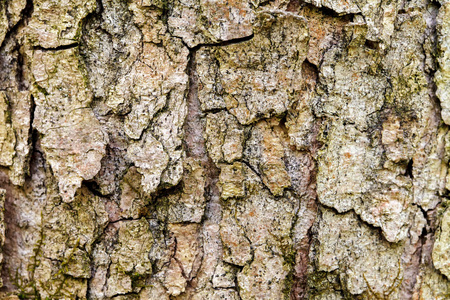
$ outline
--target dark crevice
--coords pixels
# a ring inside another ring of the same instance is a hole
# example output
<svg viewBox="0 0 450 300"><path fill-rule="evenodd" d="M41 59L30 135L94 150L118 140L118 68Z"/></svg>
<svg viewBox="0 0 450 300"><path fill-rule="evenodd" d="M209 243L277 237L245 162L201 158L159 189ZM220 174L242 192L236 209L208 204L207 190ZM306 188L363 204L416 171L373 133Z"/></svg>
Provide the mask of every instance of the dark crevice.
<svg viewBox="0 0 450 300"><path fill-rule="evenodd" d="M222 47L234 44L242 43L250 40L254 37L254 33L250 35L245 37L233 39L216 43L205 43L199 44L193 47L189 47L182 39L183 44L189 49L191 54L195 53L196 51L202 47Z"/></svg>
<svg viewBox="0 0 450 300"><path fill-rule="evenodd" d="M153 198L157 200L154 200L156 201L148 203L149 209L154 206L162 205L166 205L167 204L162 202L164 201L168 201L167 198L172 195L174 195L180 193L178 192L183 190L183 186L184 186L183 180L180 180L177 185L171 186L163 184L158 187L157 191L152 194ZM143 196L145 195L140 195Z"/></svg>
<svg viewBox="0 0 450 300"><path fill-rule="evenodd" d="M6 44L11 38L15 37L19 29L26 25L26 23L31 16L34 8L32 0L27 0L25 8L22 10L21 15L22 16L20 20L7 32L3 41L0 47L0 53L2 53Z"/></svg>
<svg viewBox="0 0 450 300"><path fill-rule="evenodd" d="M21 48L17 49L17 62L16 79L18 86L18 90L20 91L24 91L28 90L28 83L25 78L24 63L24 58L21 52Z"/></svg>
<svg viewBox="0 0 450 300"><path fill-rule="evenodd" d="M373 50L378 50L379 48L380 43L376 41L368 40L366 40L365 43L365 47L366 47Z"/></svg>
<svg viewBox="0 0 450 300"><path fill-rule="evenodd" d="M363 220L359 214L357 214L353 208L343 212L340 212L335 208L331 206L328 206L322 203L318 204L324 208L330 210L337 215L341 215L352 214L357 218L358 222L365 225L371 229L372 230L379 232L379 236L383 239L390 244L396 244L395 242L391 242L387 240L386 239L381 228L367 222Z"/></svg>
<svg viewBox="0 0 450 300"><path fill-rule="evenodd" d="M31 132L33 128L33 124L35 116L36 104L34 100L34 97L31 93L30 98L30 135L31 137Z"/></svg>
<svg viewBox="0 0 450 300"><path fill-rule="evenodd" d="M98 184L95 180L86 180L88 181L83 181L82 185L83 185L94 195L98 197L106 197L100 192L100 188Z"/></svg>
<svg viewBox="0 0 450 300"><path fill-rule="evenodd" d="M308 75L312 80L316 85L319 75L319 73L318 66L317 66L308 60L306 57L302 64L302 75Z"/></svg>
<svg viewBox="0 0 450 300"><path fill-rule="evenodd" d="M245 165L259 177L260 177L262 183L262 176L260 171L256 169L252 166L251 165L247 160L243 159L242 162ZM265 184L264 187L266 187Z"/></svg>
<svg viewBox="0 0 450 300"><path fill-rule="evenodd" d="M414 179L413 170L413 159L410 159L408 162L404 175L412 179Z"/></svg>
<svg viewBox="0 0 450 300"><path fill-rule="evenodd" d="M286 114L282 115L280 120L278 124L279 128L280 128L285 136L288 137L288 129L286 124L287 122L287 117L288 113L284 113Z"/></svg>
<svg viewBox="0 0 450 300"><path fill-rule="evenodd" d="M56 47L47 48L40 46L36 46L33 48L34 50L47 51L57 51L66 50L78 47L79 45L79 43L71 43L73 44L63 45Z"/></svg>
<svg viewBox="0 0 450 300"><path fill-rule="evenodd" d="M422 212L424 217L427 218L428 213L427 212L422 206L415 203L412 204L412 205L420 209L421 213ZM423 229L426 230L426 228Z"/></svg>
<svg viewBox="0 0 450 300"><path fill-rule="evenodd" d="M333 10L329 8L324 6L318 7L311 3L302 2L300 5L300 9L305 8L307 8L319 11L325 16L334 18L338 18L343 19L349 22L351 22L355 16L360 15L358 12L358 14L350 13L346 13L340 14Z"/></svg>
<svg viewBox="0 0 450 300"><path fill-rule="evenodd" d="M101 14L104 10L104 9L103 5L102 0L97 0L96 3L97 1L97 6L95 12L97 14Z"/></svg>
<svg viewBox="0 0 450 300"><path fill-rule="evenodd" d="M212 109L208 109L201 111L205 114L215 114L223 111L227 111L227 109L225 108L210 108Z"/></svg>
<svg viewBox="0 0 450 300"><path fill-rule="evenodd" d="M140 218L134 218L130 217L128 218L123 218L112 221L110 221L109 220L108 225L113 224L119 223L120 222L133 221L140 220Z"/></svg>
<svg viewBox="0 0 450 300"><path fill-rule="evenodd" d="M33 127L33 121L34 123L36 105L34 99L34 97L31 93L30 98L30 118L29 137L28 144L31 145L30 148L30 155L28 163L29 163L29 170L33 169L31 168L32 162L31 157L33 153L33 151L37 151L38 152L37 148L37 144L39 139L39 134L37 130ZM42 154L41 152L41 156L43 156ZM30 171L28 172L31 173Z"/></svg>

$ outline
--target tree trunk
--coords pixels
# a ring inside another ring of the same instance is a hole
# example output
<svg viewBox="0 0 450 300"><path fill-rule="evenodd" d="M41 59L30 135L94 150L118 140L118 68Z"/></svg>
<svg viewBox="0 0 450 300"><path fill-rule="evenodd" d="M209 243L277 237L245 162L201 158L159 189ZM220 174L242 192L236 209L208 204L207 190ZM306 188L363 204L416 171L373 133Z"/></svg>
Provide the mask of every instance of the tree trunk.
<svg viewBox="0 0 450 300"><path fill-rule="evenodd" d="M191 0L4 0L0 4L0 209L1 299L401 299L450 299L450 176L448 172L450 149L450 0L291 0L257 1Z"/></svg>

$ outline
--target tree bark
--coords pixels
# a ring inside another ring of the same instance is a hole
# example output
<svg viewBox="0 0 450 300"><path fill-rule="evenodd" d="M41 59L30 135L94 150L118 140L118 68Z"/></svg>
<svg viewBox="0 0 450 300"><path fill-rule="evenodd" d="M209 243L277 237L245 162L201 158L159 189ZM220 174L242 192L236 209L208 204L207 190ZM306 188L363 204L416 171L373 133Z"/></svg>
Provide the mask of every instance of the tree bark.
<svg viewBox="0 0 450 300"><path fill-rule="evenodd" d="M339 299L450 299L450 177L448 173L450 146L450 2L446 0L278 0L274 1L174 0L4 0L0 2L0 254L1 267L0 299Z"/></svg>

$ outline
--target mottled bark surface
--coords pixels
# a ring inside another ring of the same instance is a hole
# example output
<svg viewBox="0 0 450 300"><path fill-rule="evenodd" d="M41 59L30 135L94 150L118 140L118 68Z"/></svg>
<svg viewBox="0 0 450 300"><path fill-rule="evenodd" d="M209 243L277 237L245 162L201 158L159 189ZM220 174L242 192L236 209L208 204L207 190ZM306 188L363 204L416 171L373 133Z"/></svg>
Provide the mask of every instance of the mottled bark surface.
<svg viewBox="0 0 450 300"><path fill-rule="evenodd" d="M174 0L1 0L0 13L0 299L323 299L450 299L450 176L448 172L450 149L450 0L276 0L272 1Z"/></svg>

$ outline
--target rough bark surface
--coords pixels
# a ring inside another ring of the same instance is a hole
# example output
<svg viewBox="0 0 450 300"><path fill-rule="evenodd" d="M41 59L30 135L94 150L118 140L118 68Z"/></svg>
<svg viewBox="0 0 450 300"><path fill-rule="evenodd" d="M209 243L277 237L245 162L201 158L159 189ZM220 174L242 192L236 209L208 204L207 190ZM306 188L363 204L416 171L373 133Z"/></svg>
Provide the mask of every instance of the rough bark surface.
<svg viewBox="0 0 450 300"><path fill-rule="evenodd" d="M237 0L0 0L0 299L229 299L415 299L450 299L450 55L450 0Z"/></svg>

